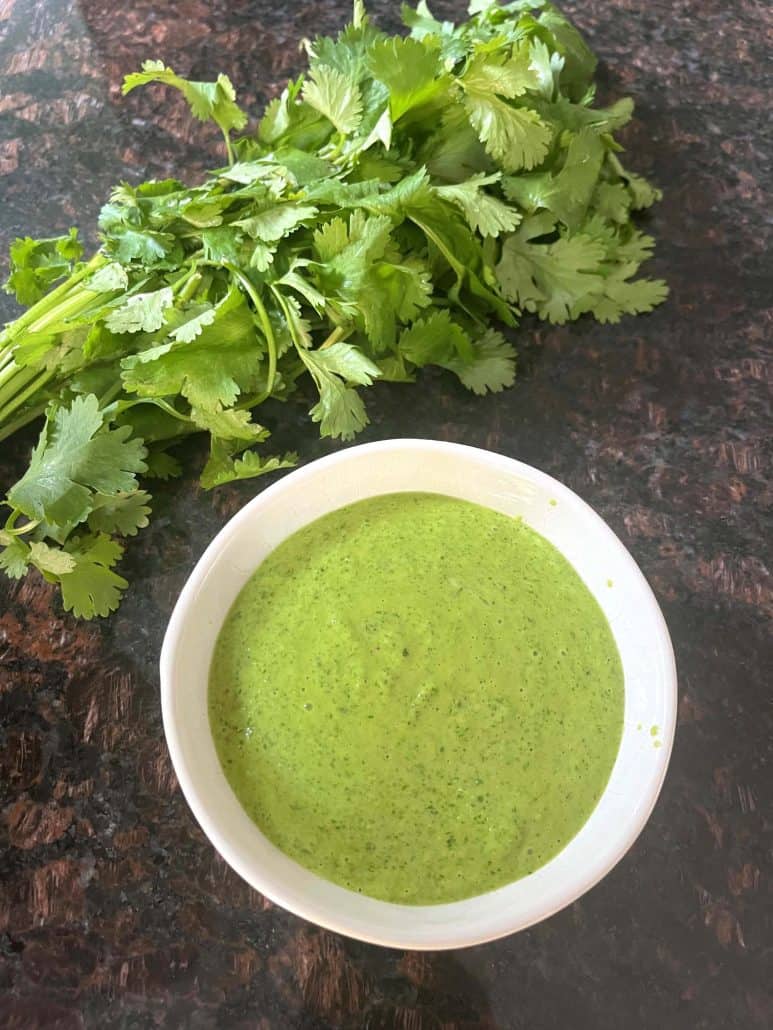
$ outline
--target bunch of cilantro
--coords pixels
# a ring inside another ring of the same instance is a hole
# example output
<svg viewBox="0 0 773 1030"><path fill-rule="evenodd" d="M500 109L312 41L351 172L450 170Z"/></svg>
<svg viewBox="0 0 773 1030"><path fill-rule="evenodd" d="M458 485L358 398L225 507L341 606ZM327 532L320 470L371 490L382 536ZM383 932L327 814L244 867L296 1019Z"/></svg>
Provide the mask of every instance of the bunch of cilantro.
<svg viewBox="0 0 773 1030"><path fill-rule="evenodd" d="M650 309L666 297L664 282L633 278L654 243L633 225L632 213L653 203L659 192L622 166L613 133L632 116L631 100L594 108L594 58L575 29L550 5L537 0L472 0L469 20L457 26L434 19L425 2L402 11L410 37L389 37L372 25L356 0L353 20L339 36L308 43L309 70L268 105L255 133L239 136L248 120L226 75L213 82L190 82L155 60L124 80L124 94L144 83L164 83L181 91L196 118L215 121L223 133L229 163L192 188L174 179L118 186L100 214L101 249L86 262L75 230L60 239L19 239L11 246L11 273L5 287L28 309L0 335L0 440L42 414L46 421L24 476L7 492L8 517L0 534L0 568L18 579L32 566L60 586L64 607L83 617L104 616L117 607L126 582L115 570L125 539L147 525L151 499L146 482L181 474L173 447L191 433L209 433L211 451L199 478L206 488L292 466L295 455L267 456L257 448L269 435L253 414L268 397L287 399L305 376L316 393L309 413L323 435L348 440L368 423L361 390L377 379L410 383L423 365L441 366L478 394L501 390L515 379L515 350L494 325L514 326L523 310L556 324L588 314L605 323Z"/></svg>

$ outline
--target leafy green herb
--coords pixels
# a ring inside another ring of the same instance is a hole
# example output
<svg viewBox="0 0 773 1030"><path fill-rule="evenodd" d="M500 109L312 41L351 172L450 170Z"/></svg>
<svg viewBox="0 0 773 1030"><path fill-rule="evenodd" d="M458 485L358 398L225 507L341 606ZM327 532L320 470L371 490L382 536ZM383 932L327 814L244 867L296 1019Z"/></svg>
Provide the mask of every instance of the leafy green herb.
<svg viewBox="0 0 773 1030"><path fill-rule="evenodd" d="M362 391L381 379L410 384L425 365L443 367L476 395L502 390L515 381L515 349L492 322L515 327L524 311L557 324L588 314L605 323L650 310L668 294L663 281L635 278L654 243L631 219L661 196L656 188L623 166L613 133L631 118L632 102L624 98L605 108L594 107L594 57L570 23L545 0L471 0L468 19L457 26L435 18L425 0L402 10L409 37L389 37L370 23L361 0L355 0L352 23L336 38L309 42L310 68L268 105L254 132L239 136L249 120L225 74L210 82L191 82L154 59L124 81L123 93L148 84L179 90L196 118L217 124L225 141L227 164L191 187L175 179L117 186L100 214L101 247L87 262L75 230L59 238L17 240L11 247L11 272L4 288L28 309L0 333L0 441L43 414L46 418L27 471L7 494L8 517L0 533L0 568L16 579L32 567L60 587L65 608L87 619L114 610L127 583L115 570L125 539L147 526L153 502L146 483L182 474L172 448L191 433L208 433L211 451L199 479L205 489L290 468L298 456L263 454L269 432L251 416L267 398L304 398L323 435L348 441L369 422Z"/></svg>

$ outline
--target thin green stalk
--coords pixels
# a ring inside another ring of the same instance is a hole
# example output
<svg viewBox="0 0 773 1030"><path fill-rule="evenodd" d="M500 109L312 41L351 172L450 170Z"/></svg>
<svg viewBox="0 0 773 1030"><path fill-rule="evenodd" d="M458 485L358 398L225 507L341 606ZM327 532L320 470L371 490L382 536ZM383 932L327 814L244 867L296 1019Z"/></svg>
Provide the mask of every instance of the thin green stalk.
<svg viewBox="0 0 773 1030"><path fill-rule="evenodd" d="M277 362L277 348L272 326L266 309L252 283L233 265L226 263L225 267L235 276L252 301L259 318L266 339L268 354L268 367L266 387L266 397L271 394L275 382Z"/></svg>
<svg viewBox="0 0 773 1030"><path fill-rule="evenodd" d="M103 410L107 411L108 407L112 407L111 415L114 416L122 413L138 405L145 404L152 404L169 415L182 422L189 423L191 421L188 415L180 412L167 402L159 398L147 397L141 397L131 400L118 401L110 405L106 405Z"/></svg>
<svg viewBox="0 0 773 1030"><path fill-rule="evenodd" d="M0 409L15 397L21 389L24 389L27 385L36 375L38 370L25 367L14 366L8 369L9 375L0 381Z"/></svg>
<svg viewBox="0 0 773 1030"><path fill-rule="evenodd" d="M100 409L105 409L121 391L122 387L122 384L119 378L99 399L99 405Z"/></svg>
<svg viewBox="0 0 773 1030"><path fill-rule="evenodd" d="M99 251L79 270L33 305L25 312L7 326L0 335L0 345L6 344L16 338L22 330L52 309L71 289L94 271L107 262L107 257Z"/></svg>
<svg viewBox="0 0 773 1030"><path fill-rule="evenodd" d="M178 304L184 304L191 298L198 288L203 278L201 274L196 270L194 264L194 274L186 282L178 297Z"/></svg>
<svg viewBox="0 0 773 1030"><path fill-rule="evenodd" d="M93 304L97 295L85 288L80 288L53 309L40 317L29 326L30 333L39 332L62 320L75 314L79 314Z"/></svg>
<svg viewBox="0 0 773 1030"><path fill-rule="evenodd" d="M0 442L11 436L25 426L44 414L47 406L45 402L25 411L15 419L5 425L0 427Z"/></svg>
<svg viewBox="0 0 773 1030"><path fill-rule="evenodd" d="M1 367L0 370L0 388L4 387L20 371L20 366L17 366L12 360Z"/></svg>
<svg viewBox="0 0 773 1030"><path fill-rule="evenodd" d="M42 373L30 382L26 389L17 395L0 410L0 426L7 418L7 417L20 407L41 387L55 375L55 371L44 370Z"/></svg>
<svg viewBox="0 0 773 1030"><path fill-rule="evenodd" d="M318 348L318 350L323 350L333 345L349 334L350 331L345 330L342 326L337 326L329 335Z"/></svg>
<svg viewBox="0 0 773 1030"><path fill-rule="evenodd" d="M21 526L17 528L15 524L21 514L21 510L14 508L4 527L4 532L12 536L20 537L34 530L40 523L41 519L29 520Z"/></svg>
<svg viewBox="0 0 773 1030"><path fill-rule="evenodd" d="M232 145L228 131L222 128L222 133L225 143L229 166L233 166L235 162L235 157Z"/></svg>

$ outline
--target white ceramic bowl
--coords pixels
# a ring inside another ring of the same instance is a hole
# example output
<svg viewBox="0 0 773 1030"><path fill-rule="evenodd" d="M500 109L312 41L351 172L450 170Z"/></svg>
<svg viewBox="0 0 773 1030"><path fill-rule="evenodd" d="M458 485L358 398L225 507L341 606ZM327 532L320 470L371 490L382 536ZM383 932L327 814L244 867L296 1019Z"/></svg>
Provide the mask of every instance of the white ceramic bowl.
<svg viewBox="0 0 773 1030"><path fill-rule="evenodd" d="M601 518L572 491L536 469L492 452L434 441L394 440L345 449L293 472L255 497L216 536L188 579L172 615L161 654L161 688L164 727L173 764L184 795L207 837L236 872L268 898L308 920L355 938L392 947L416 949L456 948L489 940L521 930L567 906L595 884L622 858L643 828L662 786L672 745L676 713L676 671L669 635L657 602L635 562ZM489 893L456 903L422 907L398 905L371 899L328 882L297 864L268 841L240 806L221 769L210 732L207 708L207 683L211 655L222 621L241 588L269 552L294 531L329 511L370 496L399 491L428 491L462 498L523 519L556 546L573 565L600 604L612 628L623 663L625 682L624 727L620 749L606 790L586 824L560 853L532 875Z"/></svg>

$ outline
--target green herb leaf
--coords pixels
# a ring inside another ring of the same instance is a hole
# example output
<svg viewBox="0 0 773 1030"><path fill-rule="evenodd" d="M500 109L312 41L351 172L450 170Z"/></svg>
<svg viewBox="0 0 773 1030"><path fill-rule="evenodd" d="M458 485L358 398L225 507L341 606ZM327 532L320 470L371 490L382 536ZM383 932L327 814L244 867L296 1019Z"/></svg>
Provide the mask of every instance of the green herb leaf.
<svg viewBox="0 0 773 1030"><path fill-rule="evenodd" d="M98 616L105 616L118 607L122 591L128 586L127 581L113 571L112 567L123 555L123 548L104 533L93 537L88 537L74 542L67 550L76 563L73 570L60 576L60 583L65 611L72 611L76 616L88 619Z"/></svg>
<svg viewBox="0 0 773 1030"><path fill-rule="evenodd" d="M453 185L435 187L435 193L458 206L463 212L470 227L482 235L495 237L504 232L512 232L521 221L521 214L515 209L509 206L499 199L483 191L482 186L497 183L501 177L501 172L486 176L480 172L464 182Z"/></svg>
<svg viewBox="0 0 773 1030"><path fill-rule="evenodd" d="M14 294L21 305L31 305L40 299L53 284L70 273L76 260L81 256L83 249L76 229L71 229L67 235L36 240L29 237L17 238L10 248L11 272L3 287L6 293Z"/></svg>
<svg viewBox="0 0 773 1030"><path fill-rule="evenodd" d="M512 345L504 339L501 333L494 330L489 330L473 343L474 357L470 363L452 362L448 367L457 374L462 384L475 393L481 395L491 392L499 392L514 384L516 370L515 351Z"/></svg>
<svg viewBox="0 0 773 1030"><path fill-rule="evenodd" d="M371 74L386 86L389 92L389 102L392 123L396 123L406 112L429 101L444 89L450 79L439 75L439 57L438 52L413 39L394 37L375 43L368 53L368 64Z"/></svg>
<svg viewBox="0 0 773 1030"><path fill-rule="evenodd" d="M154 292L129 295L121 306L109 314L105 321L105 327L114 333L156 332L165 323L167 310L173 304L173 294L171 288L165 287Z"/></svg>
<svg viewBox="0 0 773 1030"><path fill-rule="evenodd" d="M304 363L315 381L319 394L319 402L309 411L313 421L319 422L321 435L349 440L368 423L364 405L360 396L349 384L369 386L380 374L380 369L356 348L347 344L339 343L321 350L303 352L302 356Z"/></svg>
<svg viewBox="0 0 773 1030"><path fill-rule="evenodd" d="M550 130L534 110L512 107L498 97L469 91L464 102L470 122L489 153L508 171L515 171L521 168L529 169L541 163L546 156L552 135Z"/></svg>
<svg viewBox="0 0 773 1030"><path fill-rule="evenodd" d="M281 457L276 456L264 458L253 451L247 451L235 459L219 441L214 441L211 455L201 474L200 480L203 487L208 490L229 482L252 478L277 471L294 467L299 459L295 453L288 453Z"/></svg>
<svg viewBox="0 0 773 1030"><path fill-rule="evenodd" d="M107 533L117 533L123 536L135 536L138 530L147 526L149 522L151 495L144 490L139 489L129 492L122 492L109 495L99 494L94 497L88 523L90 529Z"/></svg>
<svg viewBox="0 0 773 1030"><path fill-rule="evenodd" d="M34 450L27 473L10 489L8 497L11 504L32 519L41 519L58 526L73 526L83 521L91 511L95 493L113 494L136 489L136 473L145 471L145 449L140 440L130 439L131 431L129 427L109 429L96 397L90 395L74 399L69 408L58 407L48 421Z"/></svg>
<svg viewBox="0 0 773 1030"><path fill-rule="evenodd" d="M327 118L340 133L352 133L359 125L362 114L362 100L357 84L336 69L320 65L315 68L310 79L306 84L304 90L304 101Z"/></svg>
<svg viewBox="0 0 773 1030"><path fill-rule="evenodd" d="M229 78L221 73L214 82L197 82L187 80L175 74L171 68L165 67L162 61L148 60L142 64L142 72L129 74L124 79L121 93L125 95L138 86L150 83L163 83L179 90L185 98L194 116L201 121L212 120L226 133L244 128L247 121L247 114L238 107L233 86Z"/></svg>

